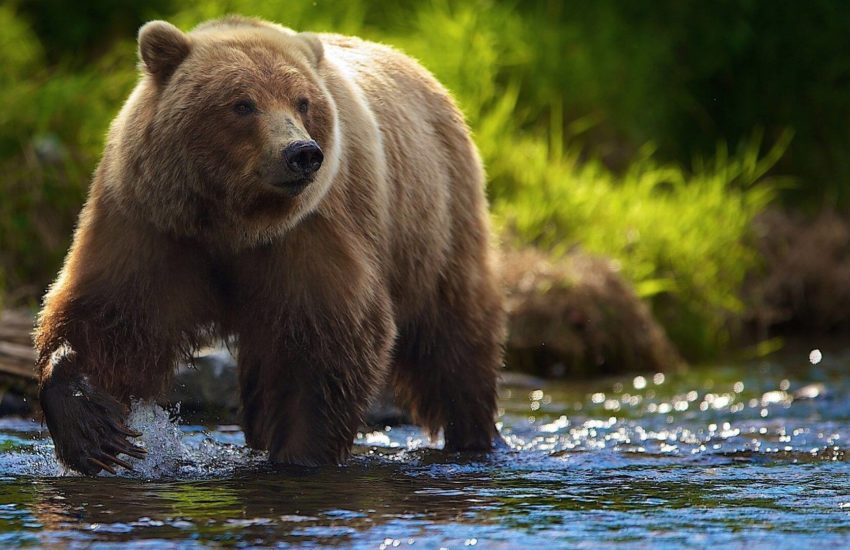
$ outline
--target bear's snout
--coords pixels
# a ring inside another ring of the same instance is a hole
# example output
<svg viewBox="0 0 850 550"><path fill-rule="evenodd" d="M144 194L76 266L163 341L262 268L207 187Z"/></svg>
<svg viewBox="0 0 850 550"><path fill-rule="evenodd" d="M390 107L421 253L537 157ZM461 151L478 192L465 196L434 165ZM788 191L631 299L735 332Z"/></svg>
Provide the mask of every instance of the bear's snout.
<svg viewBox="0 0 850 550"><path fill-rule="evenodd" d="M316 142L312 140L300 140L290 143L283 151L283 156L288 168L301 177L306 178L318 171L322 164L323 160L323 154L320 148Z"/></svg>

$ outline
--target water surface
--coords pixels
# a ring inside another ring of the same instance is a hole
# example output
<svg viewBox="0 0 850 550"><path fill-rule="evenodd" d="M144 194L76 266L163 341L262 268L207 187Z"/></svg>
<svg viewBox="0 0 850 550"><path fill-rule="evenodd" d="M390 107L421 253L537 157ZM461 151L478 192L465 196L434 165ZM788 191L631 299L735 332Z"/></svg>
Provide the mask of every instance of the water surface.
<svg viewBox="0 0 850 550"><path fill-rule="evenodd" d="M131 422L145 429L150 458L132 475L93 479L64 475L52 455L52 446L41 426L31 420L0 419L0 544L81 545L133 542L138 546L273 545L349 546L366 548L564 545L585 546L647 544L776 547L850 544L850 465L847 454L850 425L850 355L825 353L812 365L808 353L790 354L786 360L697 369L683 374L620 378L581 383L551 382L502 388L500 429L512 448L487 455L447 455L415 427L395 427L359 434L354 457L345 466L313 469L273 467L243 446L244 438L236 426L171 425L165 412L139 408Z"/></svg>

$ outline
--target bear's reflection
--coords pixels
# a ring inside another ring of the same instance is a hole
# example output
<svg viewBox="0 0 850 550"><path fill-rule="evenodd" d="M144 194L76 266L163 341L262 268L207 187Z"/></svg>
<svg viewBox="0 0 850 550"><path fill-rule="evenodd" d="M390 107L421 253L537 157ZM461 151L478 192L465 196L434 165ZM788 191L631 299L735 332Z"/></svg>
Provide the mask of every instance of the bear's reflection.
<svg viewBox="0 0 850 550"><path fill-rule="evenodd" d="M448 464L448 456L438 451L420 451L415 465L391 462L384 458L358 457L346 466L310 469L269 467L236 473L227 479L144 481L121 478L55 478L39 480L34 488L33 513L46 531L59 532L86 531L97 540L116 541L146 538L261 544L276 541L342 543L374 528L394 522L402 532L406 528L417 531L395 535L414 537L427 523L469 522L486 523L499 507L499 497L483 497L499 484L486 477L471 463ZM456 473L448 476L434 476L433 469L442 465Z"/></svg>

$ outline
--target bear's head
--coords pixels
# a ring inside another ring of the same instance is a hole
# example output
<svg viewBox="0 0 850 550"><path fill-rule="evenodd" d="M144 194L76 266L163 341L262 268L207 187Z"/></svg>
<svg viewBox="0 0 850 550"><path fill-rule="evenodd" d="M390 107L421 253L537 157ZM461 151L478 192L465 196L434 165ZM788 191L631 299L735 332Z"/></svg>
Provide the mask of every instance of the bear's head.
<svg viewBox="0 0 850 550"><path fill-rule="evenodd" d="M150 22L140 29L138 41L142 79L112 127L106 154L118 160L106 163L106 181L118 182L113 193L160 229L179 236L206 239L236 247L250 246L274 238L316 209L334 177L338 155L336 107L323 81L324 51L318 37L260 21L238 18L231 18L204 24L187 34L163 20Z"/></svg>

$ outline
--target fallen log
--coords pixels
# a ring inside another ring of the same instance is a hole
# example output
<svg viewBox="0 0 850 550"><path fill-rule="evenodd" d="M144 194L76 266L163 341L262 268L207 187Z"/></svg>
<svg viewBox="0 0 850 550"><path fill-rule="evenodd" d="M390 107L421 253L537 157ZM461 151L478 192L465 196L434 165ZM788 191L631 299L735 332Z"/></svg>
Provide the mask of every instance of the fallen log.
<svg viewBox="0 0 850 550"><path fill-rule="evenodd" d="M27 380L35 380L36 376L34 367L36 355L32 345L31 335L33 324L33 316L27 312L14 310L0 311L0 374L23 378Z"/></svg>

